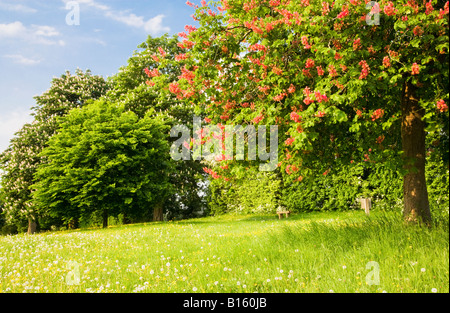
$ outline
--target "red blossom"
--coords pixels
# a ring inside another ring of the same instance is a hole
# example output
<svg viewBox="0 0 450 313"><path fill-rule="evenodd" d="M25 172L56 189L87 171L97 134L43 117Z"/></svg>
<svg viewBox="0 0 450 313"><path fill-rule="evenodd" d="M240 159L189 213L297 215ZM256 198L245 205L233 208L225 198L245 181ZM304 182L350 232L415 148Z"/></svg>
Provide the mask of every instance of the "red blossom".
<svg viewBox="0 0 450 313"><path fill-rule="evenodd" d="M368 76L370 69L370 68L365 60L361 60L359 63L360 66L362 66L362 70L360 75L359 78L360 80L364 79Z"/></svg>
<svg viewBox="0 0 450 313"><path fill-rule="evenodd" d="M432 12L434 8L433 8L431 0L430 1L426 3L426 15L428 15Z"/></svg>
<svg viewBox="0 0 450 313"><path fill-rule="evenodd" d="M286 93L281 93L277 95L272 98L276 101L280 101L284 99L287 95Z"/></svg>
<svg viewBox="0 0 450 313"><path fill-rule="evenodd" d="M314 67L314 60L309 58L308 58L306 62L306 68L310 68Z"/></svg>
<svg viewBox="0 0 450 313"><path fill-rule="evenodd" d="M174 82L169 84L169 91L175 94L181 93L181 89L179 87L178 83Z"/></svg>
<svg viewBox="0 0 450 313"><path fill-rule="evenodd" d="M389 67L391 66L390 62L390 58L387 56L386 55L383 59L383 66L388 68Z"/></svg>
<svg viewBox="0 0 450 313"><path fill-rule="evenodd" d="M309 70L307 69L302 69L303 76L304 75L307 77L312 78L312 76Z"/></svg>
<svg viewBox="0 0 450 313"><path fill-rule="evenodd" d="M413 63L411 69L411 73L412 75L416 75L419 74L420 70L420 66L416 63Z"/></svg>
<svg viewBox="0 0 450 313"><path fill-rule="evenodd" d="M449 1L447 1L444 6L444 9L440 9L439 15L439 19L441 19L445 16L443 15L448 15L449 13Z"/></svg>
<svg viewBox="0 0 450 313"><path fill-rule="evenodd" d="M362 39L358 38L354 40L353 45L353 50L358 50L361 46L361 40Z"/></svg>
<svg viewBox="0 0 450 313"><path fill-rule="evenodd" d="M261 114L259 115L252 120L254 124L258 124L262 119L263 121L264 116Z"/></svg>
<svg viewBox="0 0 450 313"><path fill-rule="evenodd" d="M289 137L291 138L286 139L285 142L286 145L289 146L295 141L295 138Z"/></svg>
<svg viewBox="0 0 450 313"><path fill-rule="evenodd" d="M277 67L273 67L272 70L275 74L280 75L284 72L279 68Z"/></svg>
<svg viewBox="0 0 450 313"><path fill-rule="evenodd" d="M250 51L266 51L267 49L267 47L261 44L252 44L254 45L250 45L249 48Z"/></svg>
<svg viewBox="0 0 450 313"><path fill-rule="evenodd" d="M328 68L329 74L332 78L333 77L337 76L337 72L335 68L331 63Z"/></svg>
<svg viewBox="0 0 450 313"><path fill-rule="evenodd" d="M383 117L384 113L385 113L383 109L378 109L374 111L371 118L373 122L374 121L378 119Z"/></svg>
<svg viewBox="0 0 450 313"><path fill-rule="evenodd" d="M325 116L327 114L324 112L319 110L316 115L316 116L320 118Z"/></svg>
<svg viewBox="0 0 450 313"><path fill-rule="evenodd" d="M175 60L178 61L184 60L188 58L188 55L186 54L179 54L175 56Z"/></svg>
<svg viewBox="0 0 450 313"><path fill-rule="evenodd" d="M162 47L158 47L158 50L163 58L165 57L167 53L164 51Z"/></svg>
<svg viewBox="0 0 450 313"><path fill-rule="evenodd" d="M377 143L380 144L384 141L385 137L384 135L380 135L376 140Z"/></svg>
<svg viewBox="0 0 450 313"><path fill-rule="evenodd" d="M179 79L183 79L183 78L189 81L190 83L195 77L195 73L191 71L187 70L186 65L180 70L182 71L182 75L178 76Z"/></svg>
<svg viewBox="0 0 450 313"><path fill-rule="evenodd" d="M347 7L347 6L344 5L342 8L342 10L337 16L338 19L341 19L349 15L349 11Z"/></svg>
<svg viewBox="0 0 450 313"><path fill-rule="evenodd" d="M312 100L309 96L309 95L302 101L307 105L308 105L314 102L314 100Z"/></svg>
<svg viewBox="0 0 450 313"><path fill-rule="evenodd" d="M158 69L156 68L150 71L150 70L146 68L147 69L144 69L145 72L147 76L151 78L156 77L161 75Z"/></svg>
<svg viewBox="0 0 450 313"><path fill-rule="evenodd" d="M308 42L308 37L306 36L302 36L301 39L303 46L304 44L304 49L310 49L311 47L311 46Z"/></svg>
<svg viewBox="0 0 450 313"><path fill-rule="evenodd" d="M389 16L392 16L396 14L398 10L394 8L394 5L392 1L389 1L387 5L384 8L384 13Z"/></svg>
<svg viewBox="0 0 450 313"><path fill-rule="evenodd" d="M440 112L446 112L448 110L448 106L447 105L443 99L439 99L441 100L437 101L436 105Z"/></svg>
<svg viewBox="0 0 450 313"><path fill-rule="evenodd" d="M330 8L329 3L324 1L323 3L322 1L322 14L323 16L328 15L329 11L330 13Z"/></svg>
<svg viewBox="0 0 450 313"><path fill-rule="evenodd" d="M294 93L295 91L295 87L292 83L288 89L289 94L290 93Z"/></svg>
<svg viewBox="0 0 450 313"><path fill-rule="evenodd" d="M185 25L184 29L189 33L187 34L190 34L198 29L194 26L189 25Z"/></svg>
<svg viewBox="0 0 450 313"><path fill-rule="evenodd" d="M323 76L324 75L324 71L321 66L317 66L317 68L316 66L317 72L319 76Z"/></svg>
<svg viewBox="0 0 450 313"><path fill-rule="evenodd" d="M297 123L299 122L301 118L297 112L291 112L290 117L290 119Z"/></svg>

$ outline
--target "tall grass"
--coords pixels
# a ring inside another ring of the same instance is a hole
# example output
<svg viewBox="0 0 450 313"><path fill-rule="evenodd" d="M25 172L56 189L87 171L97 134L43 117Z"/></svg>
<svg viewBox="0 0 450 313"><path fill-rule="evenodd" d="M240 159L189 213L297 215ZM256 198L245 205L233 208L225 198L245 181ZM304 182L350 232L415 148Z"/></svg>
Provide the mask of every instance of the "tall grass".
<svg viewBox="0 0 450 313"><path fill-rule="evenodd" d="M229 215L174 222L140 224L112 227L105 230L100 229L46 233L31 236L21 235L0 238L0 291L7 292L448 292L449 273L448 224L440 224L430 229L404 225L396 214L375 212L368 218L362 211L297 214L288 219L278 220L274 215ZM71 261L75 261L79 270L79 284L70 285L75 269ZM374 280L376 271L379 275L379 281Z"/></svg>

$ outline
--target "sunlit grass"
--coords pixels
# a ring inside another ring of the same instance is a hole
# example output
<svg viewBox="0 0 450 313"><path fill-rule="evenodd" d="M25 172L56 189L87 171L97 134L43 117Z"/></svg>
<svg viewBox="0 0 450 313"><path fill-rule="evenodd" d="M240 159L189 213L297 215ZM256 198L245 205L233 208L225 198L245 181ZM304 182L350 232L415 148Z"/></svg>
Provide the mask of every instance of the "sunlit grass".
<svg viewBox="0 0 450 313"><path fill-rule="evenodd" d="M361 211L301 214L292 215L289 219L280 220L274 215L230 215L175 222L153 223L117 226L105 230L101 229L47 233L30 236L24 235L0 237L0 291L7 292L231 292L449 292L449 256L448 225L427 229L403 225L395 215L373 212L370 219ZM379 284L373 284L374 267L365 267L373 260L379 265ZM79 284L71 285L76 269L71 261L75 261L79 268Z"/></svg>

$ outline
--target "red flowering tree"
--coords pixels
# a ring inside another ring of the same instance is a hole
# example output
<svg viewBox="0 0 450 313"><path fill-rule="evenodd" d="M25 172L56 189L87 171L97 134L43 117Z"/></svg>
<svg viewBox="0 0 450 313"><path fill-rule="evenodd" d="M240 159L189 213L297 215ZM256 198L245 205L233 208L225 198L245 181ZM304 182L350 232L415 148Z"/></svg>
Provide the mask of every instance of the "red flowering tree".
<svg viewBox="0 0 450 313"><path fill-rule="evenodd" d="M378 1L250 0L203 2L199 6L186 2L195 8L194 19L200 23L200 27L187 26L185 32L179 34L181 38L179 45L185 51L177 58L183 62L183 74L175 81L168 82L164 75L152 75L151 85L155 84L194 106L207 117L206 121L215 124L229 124L278 125L281 145L280 166L294 180L300 181L317 171L326 175L340 166L362 162L387 162L402 171L404 176L404 220L431 222L425 176L426 135L440 132L448 119L448 25L449 3L442 1ZM224 177L230 174L230 168L215 174Z"/></svg>

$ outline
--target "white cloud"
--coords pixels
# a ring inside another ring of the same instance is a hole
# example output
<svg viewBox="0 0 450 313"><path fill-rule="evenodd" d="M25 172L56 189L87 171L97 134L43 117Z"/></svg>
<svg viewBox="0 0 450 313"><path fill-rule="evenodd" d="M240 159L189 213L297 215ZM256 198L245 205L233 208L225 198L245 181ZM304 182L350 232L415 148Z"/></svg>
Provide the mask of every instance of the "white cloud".
<svg viewBox="0 0 450 313"><path fill-rule="evenodd" d="M78 0L77 2L99 10L104 12L104 15L109 18L122 23L126 25L131 27L140 28L144 30L152 35L156 35L165 32L170 32L170 28L166 26L163 26L162 21L165 16L161 14L147 20L145 20L143 16L138 16L134 13L130 13L127 11L114 11L109 7L93 0ZM72 0L61 0L66 4Z"/></svg>
<svg viewBox="0 0 450 313"><path fill-rule="evenodd" d="M16 37L23 36L26 32L26 27L19 21L17 21L12 23L6 24L0 24L0 38L5 37Z"/></svg>
<svg viewBox="0 0 450 313"><path fill-rule="evenodd" d="M118 13L111 11L106 11L105 16L109 17L114 20L121 22L129 26L140 28L144 26L144 20L142 16L137 16L134 14L125 15L122 13Z"/></svg>
<svg viewBox="0 0 450 313"><path fill-rule="evenodd" d="M142 28L147 32L153 35L164 32L169 32L170 28L162 25L162 21L165 16L161 14L146 21L145 22L144 17L135 15L134 13L126 14L123 12L118 12L109 11L105 13L105 16L109 17L114 20L124 23L125 25L137 28Z"/></svg>
<svg viewBox="0 0 450 313"><path fill-rule="evenodd" d="M35 13L38 11L35 9L22 4L0 2L0 10L12 11L22 13Z"/></svg>
<svg viewBox="0 0 450 313"><path fill-rule="evenodd" d="M0 24L0 38L7 38L25 40L30 43L38 44L53 45L63 45L66 43L64 41L55 39L50 39L61 35L55 28L51 26L41 25L32 25L28 27L24 25L19 21L18 21L7 24Z"/></svg>
<svg viewBox="0 0 450 313"><path fill-rule="evenodd" d="M31 25L32 31L35 35L40 36L48 37L59 36L60 34L55 28L50 26L47 26Z"/></svg>
<svg viewBox="0 0 450 313"><path fill-rule="evenodd" d="M162 15L157 15L157 16L149 20L145 23L145 30L149 33L153 35L159 33L165 32L169 32L170 30L170 28L162 25L162 19L166 16Z"/></svg>
<svg viewBox="0 0 450 313"><path fill-rule="evenodd" d="M3 57L11 59L14 63L25 65L35 65L40 63L41 61L42 60L33 59L22 56L24 55L18 54L14 54L10 55L4 55Z"/></svg>

